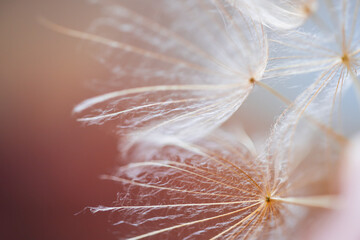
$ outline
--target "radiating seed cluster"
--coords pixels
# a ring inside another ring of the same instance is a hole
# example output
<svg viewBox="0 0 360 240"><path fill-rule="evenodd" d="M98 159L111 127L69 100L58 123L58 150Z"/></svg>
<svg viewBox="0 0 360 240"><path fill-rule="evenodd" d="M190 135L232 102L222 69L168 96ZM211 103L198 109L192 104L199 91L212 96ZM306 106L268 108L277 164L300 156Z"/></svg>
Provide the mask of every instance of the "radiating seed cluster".
<svg viewBox="0 0 360 240"><path fill-rule="evenodd" d="M165 0L149 1L141 0L120 2L109 0L100 0L97 4L103 13L86 32L66 28L44 19L39 20L46 26L58 32L85 40L84 44L110 72L110 80L101 84L112 90L82 102L73 109L79 121L88 124L109 124L121 140L120 151L133 162L102 178L119 183L119 197L115 206L89 208L94 212L109 212L119 238L142 239L300 239L299 230L311 224L313 209L334 209L335 192L330 183L339 165L339 154L348 141L334 117L340 115L341 100L347 89L354 90L360 98L359 72L360 68L360 0L191 0L171 1ZM246 135L236 136L238 125L231 124L230 131L224 131L219 127L234 114L253 91L254 87L263 88L284 103L284 110L276 119L262 147L256 146ZM312 82L292 101L272 87L273 83L287 84L288 79L310 78Z"/></svg>

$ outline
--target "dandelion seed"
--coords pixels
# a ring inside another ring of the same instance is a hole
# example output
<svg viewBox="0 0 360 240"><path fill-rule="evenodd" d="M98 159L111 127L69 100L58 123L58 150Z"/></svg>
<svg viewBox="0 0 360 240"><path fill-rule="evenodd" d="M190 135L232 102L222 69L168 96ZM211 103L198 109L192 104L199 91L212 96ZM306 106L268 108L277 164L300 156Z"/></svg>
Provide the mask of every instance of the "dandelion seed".
<svg viewBox="0 0 360 240"><path fill-rule="evenodd" d="M306 19L308 19L316 9L317 1L315 0L287 0L283 1L271 0L228 0L228 2L237 8L242 10L251 16L257 16L257 20L270 28L278 30L287 30L292 29L298 27L304 23Z"/></svg>
<svg viewBox="0 0 360 240"><path fill-rule="evenodd" d="M162 148L150 158L163 160L155 160L130 164L121 168L114 174L102 178L118 182L123 187L128 187L117 206L111 207L100 206L91 209L93 213L110 212L115 225L122 237L133 239L153 238L158 239L170 238L193 239L289 239L295 228L305 220L310 221L306 216L309 208L336 208L335 198L329 189L329 175L336 166L327 159L314 155L318 150L310 154L310 159L301 157L300 162L284 159L285 163L280 167L271 159L264 159L262 155L254 156L240 143L235 141L234 136L219 130L212 135L195 143L190 144L180 141ZM307 169L309 162L312 167Z"/></svg>
<svg viewBox="0 0 360 240"><path fill-rule="evenodd" d="M308 23L315 29L316 35L308 33L302 32L298 30L281 37L270 39L270 47L273 51L270 55L269 63L265 78L272 77L279 77L291 75L296 75L313 72L319 73L318 77L315 81L298 99L296 104L301 113L310 108L314 109L322 102L327 104L323 105L321 113L317 114L319 117L325 113L332 114L337 99L341 99L342 92L351 86L351 82L360 95L359 80L357 76L360 66L360 44L359 40L360 34L360 19L358 18L360 1L356 0L326 1L319 1L319 9L315 14L317 19ZM319 99L317 103L311 104L314 106L308 107L315 99Z"/></svg>
<svg viewBox="0 0 360 240"><path fill-rule="evenodd" d="M293 145L295 133L298 127L301 123L304 115L309 115L318 122L322 122L326 121L326 125L331 127L335 125L333 118L336 103L341 108L341 100L343 91L353 86L358 90L359 80L356 75L360 68L358 56L360 47L359 43L360 32L358 31L360 22L358 17L360 1L356 0L352 1L343 0L341 1L319 1L319 11L313 14L316 15L311 23L312 28L316 28L317 34L314 35L297 30L277 38L273 37L269 40L272 53L270 53L269 64L265 74L264 78L273 77L293 76L303 74L314 73L318 74L316 80L301 94L296 99L288 110L278 120L273 132L274 138L282 139L285 149L291 149L291 145ZM283 126L282 122L290 123ZM330 27L326 24L333 24Z"/></svg>
<svg viewBox="0 0 360 240"><path fill-rule="evenodd" d="M159 23L130 9L117 5L105 5L106 16L97 20L93 25L93 33L81 32L63 27L42 19L42 23L54 30L74 37L87 40L100 48L101 60L113 72L115 81L110 84L122 88L121 85L136 86L150 84L150 86L130 88L104 94L84 101L74 108L74 113L80 115L79 121L89 124L113 123L119 134L128 136L128 141L123 147L124 152L135 142L150 136L153 142L160 135L174 136L189 141L195 140L220 125L236 111L251 91L255 84L275 95L287 104L291 103L280 94L261 81L267 62L267 39L261 24L245 16L239 9L233 8L234 3L223 0L212 0L214 1L161 2L166 17L170 18L168 25ZM331 130L322 124L321 126L325 133L337 136ZM111 38L108 32L122 35ZM311 119L316 125L320 125L317 120ZM159 83L171 83L168 85L155 85ZM187 24L191 19L191 25Z"/></svg>
<svg viewBox="0 0 360 240"><path fill-rule="evenodd" d="M121 90L108 93L86 100L75 107L74 112L80 116L79 121L90 124L114 123L118 133L128 135L134 142L146 136L166 135L175 136L184 140L192 140L200 137L217 127L232 115L244 101L253 88L255 80L260 81L267 63L267 38L262 26L231 6L224 0L200 1L157 1L162 10L157 12L163 17L161 23L153 19L153 15L149 13L142 15L136 11L119 5L104 4L105 16L97 20L93 25L93 33L86 33L73 30L48 22L42 22L54 30L75 37L87 40L91 45L99 48L102 62L113 72L115 81L110 84Z"/></svg>

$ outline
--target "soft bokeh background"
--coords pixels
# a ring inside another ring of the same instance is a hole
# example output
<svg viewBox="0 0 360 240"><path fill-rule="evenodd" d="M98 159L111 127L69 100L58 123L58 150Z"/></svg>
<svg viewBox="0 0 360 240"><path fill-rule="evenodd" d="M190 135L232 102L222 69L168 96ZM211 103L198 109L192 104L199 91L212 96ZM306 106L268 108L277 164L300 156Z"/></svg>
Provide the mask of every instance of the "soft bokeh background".
<svg viewBox="0 0 360 240"><path fill-rule="evenodd" d="M1 207L0 220L0 239L113 239L106 216L94 216L89 213L74 215L87 206L96 206L101 203L109 203L116 198L116 190L114 184L99 180L99 175L108 172L115 164L117 157L115 137L98 128L85 128L80 126L70 114L75 104L86 98L94 95L93 91L86 86L86 82L92 77L101 75L97 63L79 50L79 41L50 31L36 23L36 16L43 16L63 24L85 30L97 12L84 1L62 0L0 0L0 6L0 160L0 186L1 192L0 203Z"/></svg>
<svg viewBox="0 0 360 240"><path fill-rule="evenodd" d="M0 239L115 239L110 231L107 216L93 215L86 211L80 212L87 206L96 206L100 204L110 204L116 197L116 184L99 180L98 176L111 170L119 161L116 146L116 137L97 127L82 127L71 114L72 108L81 101L96 94L89 86L89 80L95 77L99 79L106 74L101 66L85 52L81 50L81 41L51 31L38 24L36 17L42 16L62 25L81 30L85 30L98 14L98 9L84 0L0 0L0 155L0 186L1 192ZM274 113L280 112L281 104L266 92L259 89L255 91L260 97L251 97L240 112L245 126L251 132L258 134L267 130L274 117ZM250 112L255 106L258 110L252 119ZM349 118L351 123L355 118Z"/></svg>

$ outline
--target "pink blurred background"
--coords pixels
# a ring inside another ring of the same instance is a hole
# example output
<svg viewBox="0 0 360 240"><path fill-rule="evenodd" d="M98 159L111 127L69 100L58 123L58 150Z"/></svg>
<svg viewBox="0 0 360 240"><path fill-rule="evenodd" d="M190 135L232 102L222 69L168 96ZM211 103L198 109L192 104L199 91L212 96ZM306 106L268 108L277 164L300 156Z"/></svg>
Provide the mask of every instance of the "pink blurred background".
<svg viewBox="0 0 360 240"><path fill-rule="evenodd" d="M94 95L93 91L86 86L86 81L95 76L102 76L96 62L79 50L80 41L53 32L39 25L36 20L36 16L42 16L65 25L80 29L86 29L97 11L84 1L60 0L0 0L0 110L1 114L0 127L1 190L0 239L114 239L109 230L109 224L106 216L95 216L87 212L74 215L87 206L110 203L116 198L116 188L113 184L99 180L98 176L111 170L117 160L116 143L115 137L96 127L82 127L71 114L74 105L84 99Z"/></svg>

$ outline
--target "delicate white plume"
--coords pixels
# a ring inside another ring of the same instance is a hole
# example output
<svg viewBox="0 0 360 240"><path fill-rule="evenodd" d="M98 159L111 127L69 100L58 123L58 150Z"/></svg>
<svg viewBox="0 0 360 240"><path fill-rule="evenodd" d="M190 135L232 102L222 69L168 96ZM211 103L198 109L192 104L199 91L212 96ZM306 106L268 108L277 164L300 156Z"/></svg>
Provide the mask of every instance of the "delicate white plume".
<svg viewBox="0 0 360 240"><path fill-rule="evenodd" d="M158 13L163 21L157 22L155 13L149 12L142 15L136 11L122 6L104 4L105 16L95 21L92 27L93 33L68 34L88 40L90 46L99 50L99 59L113 72L113 79L110 83L116 91L86 100L75 107L74 112L80 117L79 121L92 124L114 123L118 132L139 139L146 135L157 134L176 136L184 140L191 140L200 137L221 124L236 111L253 88L254 80L261 80L267 61L267 38L261 24L255 22L240 11L236 10L224 0L203 1L187 0L183 1L157 1L161 9Z"/></svg>
<svg viewBox="0 0 360 240"><path fill-rule="evenodd" d="M357 76L360 70L360 20L359 16L360 0L348 1L320 1L320 7L311 20L304 28L307 32L297 30L284 34L272 34L269 40L270 55L269 62L264 78L279 78L293 76L308 78L317 75L312 84L300 95L297 98L293 104L295 109L293 118L299 119L302 114L309 115L330 126L334 125L333 112L339 112L337 105L340 109L342 96L345 90L351 86L355 89L360 97L360 83ZM296 125L300 121L296 120ZM310 75L307 73L315 73Z"/></svg>
<svg viewBox="0 0 360 240"><path fill-rule="evenodd" d="M230 4L244 12L250 16L254 17L257 21L261 22L270 28L277 30L287 30L295 28L303 24L305 20L307 20L316 9L317 4L317 0L227 0Z"/></svg>
<svg viewBox="0 0 360 240"><path fill-rule="evenodd" d="M328 189L331 173L335 166L333 162L323 156L315 154L321 152L319 147L314 148L308 140L308 154L294 159L281 159L283 165L280 169L275 158L264 159L263 156L268 156L267 150L258 156L253 156L246 147L236 140L236 136L218 130L208 137L191 144L179 141L167 146L158 148L151 154L147 154L144 162L133 163L120 168L113 174L101 178L117 182L122 190L118 198L118 204L114 206L102 206L90 208L93 213L110 212L116 230L121 238L140 239L151 237L159 239L171 239L175 238L186 239L243 239L247 237L251 239L284 239L295 238L292 234L298 226L306 220L308 225L308 207L335 208L333 200ZM147 149L140 145L138 150L148 153Z"/></svg>

